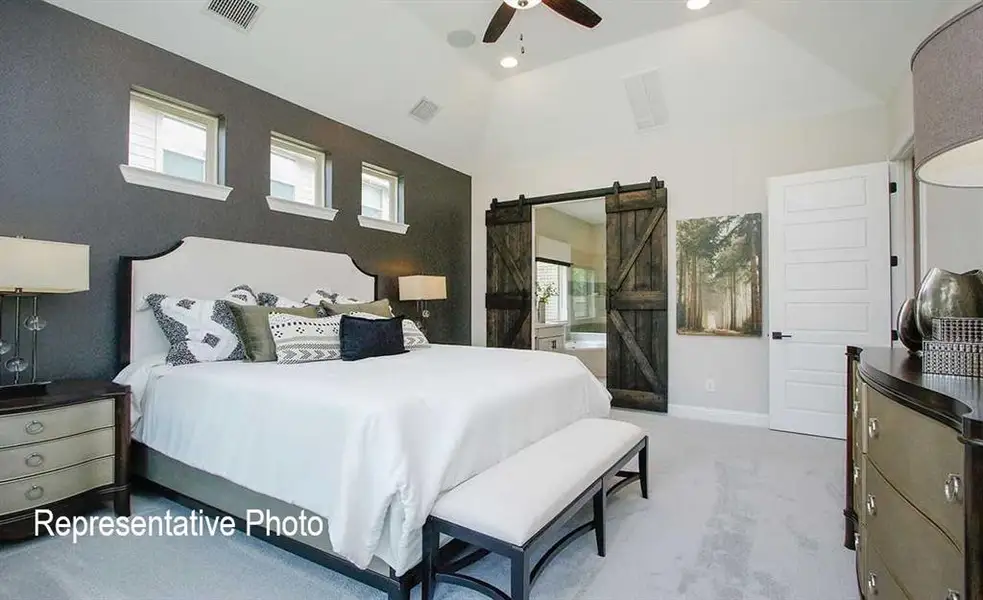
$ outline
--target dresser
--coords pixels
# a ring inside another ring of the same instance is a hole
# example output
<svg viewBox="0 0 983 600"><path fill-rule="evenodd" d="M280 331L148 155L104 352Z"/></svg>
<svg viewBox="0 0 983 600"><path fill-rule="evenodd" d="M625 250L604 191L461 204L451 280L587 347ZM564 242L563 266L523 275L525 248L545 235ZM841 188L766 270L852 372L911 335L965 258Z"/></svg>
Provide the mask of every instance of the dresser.
<svg viewBox="0 0 983 600"><path fill-rule="evenodd" d="M867 600L983 600L983 380L921 373L921 360L902 349L849 347L847 351L847 416L846 547L856 550L856 566L861 595Z"/></svg>
<svg viewBox="0 0 983 600"><path fill-rule="evenodd" d="M77 515L93 509L111 498L117 515L128 516L130 512L130 496L128 466L130 436L129 397L128 388L111 383L94 381L66 381L46 385L31 393L13 388L0 388L0 540L7 541L27 538L34 536L35 510L50 509L55 517Z"/></svg>

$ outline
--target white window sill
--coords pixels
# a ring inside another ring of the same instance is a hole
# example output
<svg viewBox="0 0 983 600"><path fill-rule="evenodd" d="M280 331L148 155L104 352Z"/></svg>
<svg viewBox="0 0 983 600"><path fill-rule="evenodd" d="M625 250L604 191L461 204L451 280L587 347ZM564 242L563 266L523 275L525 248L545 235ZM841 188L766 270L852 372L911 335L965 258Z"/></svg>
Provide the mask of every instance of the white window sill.
<svg viewBox="0 0 983 600"><path fill-rule="evenodd" d="M329 221L333 221L338 213L337 209L309 205L272 196L267 196L268 207L272 210L278 212L286 213Z"/></svg>
<svg viewBox="0 0 983 600"><path fill-rule="evenodd" d="M380 230L400 234L405 234L409 228L408 224L403 223L399 223L367 216L363 215L359 215L358 220L361 227Z"/></svg>
<svg viewBox="0 0 983 600"><path fill-rule="evenodd" d="M233 188L221 185L197 181L165 174L141 168L123 164L119 168L126 183L222 201L226 200Z"/></svg>

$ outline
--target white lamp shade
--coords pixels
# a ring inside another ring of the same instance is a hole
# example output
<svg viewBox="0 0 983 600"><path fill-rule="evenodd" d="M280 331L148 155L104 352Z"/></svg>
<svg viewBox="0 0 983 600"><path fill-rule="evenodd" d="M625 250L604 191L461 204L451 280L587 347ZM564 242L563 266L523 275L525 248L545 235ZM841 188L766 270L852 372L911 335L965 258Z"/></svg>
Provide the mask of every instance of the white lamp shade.
<svg viewBox="0 0 983 600"><path fill-rule="evenodd" d="M443 276L412 275L414 276L407 276L399 277L399 292L400 300L434 300L447 298L446 285L446 278Z"/></svg>
<svg viewBox="0 0 983 600"><path fill-rule="evenodd" d="M85 245L5 237L0 237L0 293L21 291L25 293L40 293L55 294L85 291L89 289L89 246Z"/></svg>

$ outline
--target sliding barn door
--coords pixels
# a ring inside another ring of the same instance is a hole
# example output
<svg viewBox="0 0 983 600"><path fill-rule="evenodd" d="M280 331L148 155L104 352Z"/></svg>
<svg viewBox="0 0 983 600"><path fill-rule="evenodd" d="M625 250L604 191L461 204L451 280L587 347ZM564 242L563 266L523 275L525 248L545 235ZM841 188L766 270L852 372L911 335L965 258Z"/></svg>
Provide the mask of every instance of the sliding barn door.
<svg viewBox="0 0 983 600"><path fill-rule="evenodd" d="M667 411L668 362L667 357L668 327L667 298L667 194L663 182L654 180L649 190L619 194L616 186L614 194L606 197L607 271L608 301L607 334L607 387L612 394L615 406L663 412Z"/></svg>
<svg viewBox="0 0 983 600"><path fill-rule="evenodd" d="M526 205L495 206L486 212L487 246L487 289L486 298L487 320L487 346L492 347L531 349L531 341L532 240L531 207Z"/></svg>

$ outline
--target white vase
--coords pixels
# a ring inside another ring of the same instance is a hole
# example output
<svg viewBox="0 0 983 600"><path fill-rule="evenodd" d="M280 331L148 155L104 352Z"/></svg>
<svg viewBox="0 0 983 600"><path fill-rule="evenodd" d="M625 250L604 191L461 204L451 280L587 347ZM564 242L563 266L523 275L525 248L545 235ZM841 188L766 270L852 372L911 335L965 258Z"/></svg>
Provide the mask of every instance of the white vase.
<svg viewBox="0 0 983 600"><path fill-rule="evenodd" d="M542 323L546 323L546 311L547 303L543 302L539 302L537 306L537 322Z"/></svg>

